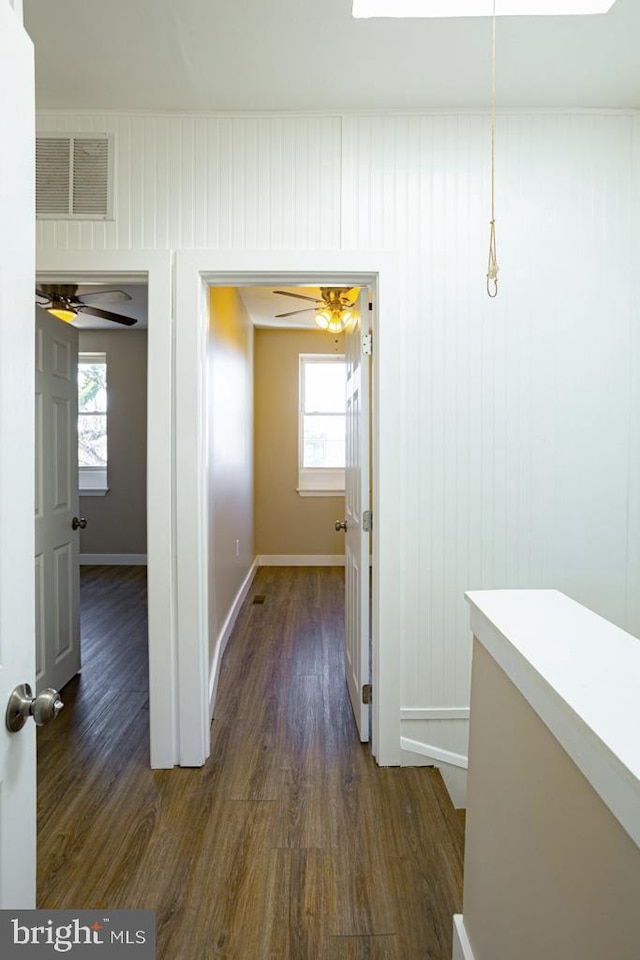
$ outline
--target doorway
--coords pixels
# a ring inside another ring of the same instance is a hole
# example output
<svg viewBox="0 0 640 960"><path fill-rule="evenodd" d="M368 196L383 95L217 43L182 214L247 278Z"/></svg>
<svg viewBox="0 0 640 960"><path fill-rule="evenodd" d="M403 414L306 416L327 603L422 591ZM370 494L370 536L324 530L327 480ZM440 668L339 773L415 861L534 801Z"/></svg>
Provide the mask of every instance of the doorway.
<svg viewBox="0 0 640 960"><path fill-rule="evenodd" d="M312 281L321 285L373 287L374 295L373 328L378 349L373 351L374 384L373 411L373 508L376 563L373 573L372 629L372 679L374 690L372 713L372 750L380 765L400 764L400 699L397 636L402 600L401 561L397 533L398 502L394 502L400 464L398 428L400 406L397 338L389 335L395 287L399 286L397 259L391 254L337 251L333 253L269 251L192 251L176 256L176 487L177 545L181 568L178 583L178 631L181 639L178 657L180 697L191 694L194 765L200 765L209 753L210 692L208 557L209 508L205 466L207 447L206 422L208 287L295 286ZM381 394L385 397L384 409L379 402ZM196 462L198 470L189 469Z"/></svg>
<svg viewBox="0 0 640 960"><path fill-rule="evenodd" d="M370 356L362 350L367 341L370 291L356 287L317 287L312 285L292 287L238 287L239 302L253 325L253 356L255 399L254 457L255 552L258 566L342 566L344 570L346 601L345 642L345 671L358 732L362 742L370 740L370 708L362 699L370 681L369 614L371 536L365 524L370 511L369 410ZM326 323L327 303L335 304L333 332L320 327L315 317ZM216 287L211 294L213 336L219 322ZM240 325L245 315L241 308L234 320ZM210 416L217 417L215 403Z"/></svg>
<svg viewBox="0 0 640 960"><path fill-rule="evenodd" d="M171 313L171 257L167 253L142 251L42 251L38 261L38 281L110 285L147 284L148 291L147 473L147 554L149 610L149 710L151 767L168 769L181 762L177 735L178 707L175 686L175 588L173 508L173 476L170 467L173 455L173 419Z"/></svg>
<svg viewBox="0 0 640 960"><path fill-rule="evenodd" d="M377 394L373 396L374 473L374 515L377 562L373 586L373 740L380 765L400 764L400 668L396 641L403 621L403 544L399 535L402 506L397 495L402 478L400 333L395 326L396 306L406 284L398 255L377 251L230 251L40 250L37 269L42 278L113 282L136 277L149 282L148 485L148 537L151 766L202 766L210 751L208 612L207 577L207 508L203 466L206 461L206 437L203 427L206 348L207 286L281 282L296 285L307 276L331 285L348 278L363 286L373 284L376 296L375 326L377 347L372 357Z"/></svg>
<svg viewBox="0 0 640 960"><path fill-rule="evenodd" d="M147 288L145 284L58 284L54 282L37 284L36 417L36 541L47 548L36 550L36 577L37 647L42 675L36 675L38 686L62 687L78 670L78 660L61 656L78 629L78 565L147 565L146 498ZM76 560L72 571L69 558Z"/></svg>

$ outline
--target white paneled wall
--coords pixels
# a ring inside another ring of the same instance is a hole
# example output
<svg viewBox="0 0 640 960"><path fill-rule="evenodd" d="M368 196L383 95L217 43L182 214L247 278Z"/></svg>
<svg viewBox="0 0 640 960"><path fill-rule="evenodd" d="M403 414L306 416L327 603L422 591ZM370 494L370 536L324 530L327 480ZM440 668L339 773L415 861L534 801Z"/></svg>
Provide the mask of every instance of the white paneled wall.
<svg viewBox="0 0 640 960"><path fill-rule="evenodd" d="M393 249L402 252L405 272L394 315L382 321L397 324L403 367L401 380L403 489L396 491L402 505L403 618L396 637L381 640L401 644L403 735L422 749L405 755L410 762L429 762L429 746L463 755L466 751L466 719L433 718L432 709L468 707L469 635L464 590L492 586L557 587L632 632L639 633L640 509L638 378L640 342L637 332L640 209L634 161L639 120L631 113L558 112L500 116L497 147L497 233L501 294L491 302L484 291L489 221L488 118L475 114L213 117L42 114L38 126L45 131L113 130L117 144L116 221L104 224L43 221L38 224L38 244L68 248Z"/></svg>
<svg viewBox="0 0 640 960"><path fill-rule="evenodd" d="M341 119L328 117L214 118L190 117L154 117L114 114L100 115L45 113L38 116L38 131L84 132L109 131L116 135L116 176L115 221L103 223L42 220L38 224L38 244L73 249L237 248L332 249L340 244Z"/></svg>

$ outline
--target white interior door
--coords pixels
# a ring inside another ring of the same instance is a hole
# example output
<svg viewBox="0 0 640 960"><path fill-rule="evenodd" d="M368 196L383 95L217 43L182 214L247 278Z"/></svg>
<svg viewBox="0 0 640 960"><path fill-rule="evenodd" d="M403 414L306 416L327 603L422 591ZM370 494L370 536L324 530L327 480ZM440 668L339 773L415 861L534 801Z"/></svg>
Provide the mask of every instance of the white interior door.
<svg viewBox="0 0 640 960"><path fill-rule="evenodd" d="M370 510L369 427L369 409L370 355L365 355L363 345L370 331L369 309L365 290L356 304L354 323L345 336L347 371L346 406L345 549L345 670L350 697L361 741L368 741L370 736L370 707L363 702L363 689L370 681L369 607L370 579L370 534L364 530L365 512Z"/></svg>
<svg viewBox="0 0 640 960"><path fill-rule="evenodd" d="M35 906L36 828L35 728L31 719L19 733L9 733L4 720L9 694L16 685L34 682L34 593L33 560L34 447L33 428L34 391L33 342L34 241L33 236L34 184L33 165L34 135L33 48L9 0L0 0L0 35L3 44L0 59L0 125L2 132L0 139L0 895L0 909Z"/></svg>
<svg viewBox="0 0 640 960"><path fill-rule="evenodd" d="M79 513L77 433L78 407L77 369L78 359L78 330L40 308L36 308L35 391L35 567L36 613L36 693L50 687L60 690L80 669L79 584L79 529L73 529L73 520Z"/></svg>

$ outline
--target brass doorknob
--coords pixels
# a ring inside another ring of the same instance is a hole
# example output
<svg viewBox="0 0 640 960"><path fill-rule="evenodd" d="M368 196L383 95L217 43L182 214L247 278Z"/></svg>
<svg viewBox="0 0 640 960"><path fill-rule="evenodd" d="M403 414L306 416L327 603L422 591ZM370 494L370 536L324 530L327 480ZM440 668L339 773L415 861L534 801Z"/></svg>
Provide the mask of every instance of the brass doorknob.
<svg viewBox="0 0 640 960"><path fill-rule="evenodd" d="M74 530L81 529L85 529L87 525L87 520L83 517L79 518L77 517L73 517L72 522L72 529Z"/></svg>
<svg viewBox="0 0 640 960"><path fill-rule="evenodd" d="M335 529L337 532L341 531L341 530L346 532L347 528L347 524L346 520L341 521L337 520L335 522Z"/></svg>

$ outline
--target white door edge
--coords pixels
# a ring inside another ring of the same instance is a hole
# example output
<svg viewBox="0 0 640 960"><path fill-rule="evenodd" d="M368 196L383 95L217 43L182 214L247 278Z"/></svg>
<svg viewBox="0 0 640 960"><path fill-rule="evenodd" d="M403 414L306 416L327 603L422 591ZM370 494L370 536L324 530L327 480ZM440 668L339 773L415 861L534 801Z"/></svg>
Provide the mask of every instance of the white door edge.
<svg viewBox="0 0 640 960"><path fill-rule="evenodd" d="M0 740L0 909L33 908L36 894L36 760L35 725L30 718L19 732L9 732L4 721L11 690L24 682L35 686L35 589L34 564L35 442L35 388L34 365L35 341L33 293L34 250L32 214L34 202L34 71L33 44L22 26L22 13L4 1L0 3L0 35L3 39L3 53L0 68L2 139L0 146L0 166L4 180L0 216L0 478L0 688L2 692Z"/></svg>

